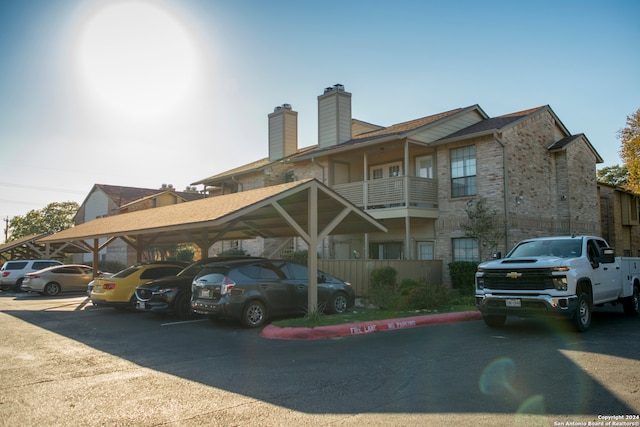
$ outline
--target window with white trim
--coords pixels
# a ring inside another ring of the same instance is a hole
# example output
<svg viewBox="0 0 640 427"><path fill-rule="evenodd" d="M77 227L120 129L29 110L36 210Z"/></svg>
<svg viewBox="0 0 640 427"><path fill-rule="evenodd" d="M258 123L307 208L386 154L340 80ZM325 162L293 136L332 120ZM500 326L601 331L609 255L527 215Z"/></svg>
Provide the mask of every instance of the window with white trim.
<svg viewBox="0 0 640 427"><path fill-rule="evenodd" d="M417 242L417 254L419 260L434 260L434 242Z"/></svg>
<svg viewBox="0 0 640 427"><path fill-rule="evenodd" d="M476 159L475 146L468 146L450 150L451 174L451 197L463 197L476 195Z"/></svg>

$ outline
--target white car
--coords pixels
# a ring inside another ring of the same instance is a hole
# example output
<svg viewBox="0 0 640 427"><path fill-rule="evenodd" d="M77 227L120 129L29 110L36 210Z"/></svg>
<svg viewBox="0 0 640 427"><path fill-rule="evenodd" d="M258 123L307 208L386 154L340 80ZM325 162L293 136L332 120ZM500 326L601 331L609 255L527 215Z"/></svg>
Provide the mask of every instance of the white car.
<svg viewBox="0 0 640 427"><path fill-rule="evenodd" d="M20 291L22 282L26 274L43 269L47 267L64 264L62 262L55 260L11 260L4 263L0 269L0 288L4 291L11 290Z"/></svg>
<svg viewBox="0 0 640 427"><path fill-rule="evenodd" d="M49 267L26 275L22 283L22 290L36 292L49 296L54 296L62 292L81 292L86 291L88 283L93 280L93 270L91 266L71 264L73 265L65 265Z"/></svg>

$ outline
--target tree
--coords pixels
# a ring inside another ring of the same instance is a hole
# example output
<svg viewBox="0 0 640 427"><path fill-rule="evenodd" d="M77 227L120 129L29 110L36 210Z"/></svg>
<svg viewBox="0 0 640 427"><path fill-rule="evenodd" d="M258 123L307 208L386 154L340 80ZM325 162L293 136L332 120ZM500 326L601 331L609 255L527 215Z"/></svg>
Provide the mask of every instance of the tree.
<svg viewBox="0 0 640 427"><path fill-rule="evenodd" d="M55 202L51 203L41 210L32 210L23 216L14 216L9 223L10 235L9 240L15 240L33 234L39 234L49 232L55 233L73 226L73 218L80 207L77 202Z"/></svg>
<svg viewBox="0 0 640 427"><path fill-rule="evenodd" d="M616 186L617 187L625 187L628 185L629 177L629 170L625 166L616 165L612 166L604 167L597 171L597 177L598 181L604 183Z"/></svg>
<svg viewBox="0 0 640 427"><path fill-rule="evenodd" d="M487 201L483 196L476 199L467 201L465 211L469 220L461 224L461 228L465 233L465 237L476 239L478 246L478 256L480 261L484 260L483 255L485 249L489 249L491 254L496 251L504 236L504 229L498 219L497 212L487 206Z"/></svg>
<svg viewBox="0 0 640 427"><path fill-rule="evenodd" d="M618 131L618 137L621 141L621 149L620 154L624 164L629 172L628 184L631 190L636 193L640 193L640 108L634 114L627 116L626 123L626 127Z"/></svg>

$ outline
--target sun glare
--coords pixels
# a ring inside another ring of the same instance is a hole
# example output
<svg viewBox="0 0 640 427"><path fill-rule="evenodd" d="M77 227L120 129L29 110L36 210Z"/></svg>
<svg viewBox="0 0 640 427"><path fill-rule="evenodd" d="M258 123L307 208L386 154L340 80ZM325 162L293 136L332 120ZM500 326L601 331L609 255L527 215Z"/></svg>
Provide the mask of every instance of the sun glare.
<svg viewBox="0 0 640 427"><path fill-rule="evenodd" d="M172 111L193 91L197 72L197 57L194 42L190 39L187 29L168 11L151 2L141 1L119 1L108 3L94 12L85 23L80 34L77 52L77 62L83 83L87 90L101 102L112 109L136 119L156 118Z"/></svg>

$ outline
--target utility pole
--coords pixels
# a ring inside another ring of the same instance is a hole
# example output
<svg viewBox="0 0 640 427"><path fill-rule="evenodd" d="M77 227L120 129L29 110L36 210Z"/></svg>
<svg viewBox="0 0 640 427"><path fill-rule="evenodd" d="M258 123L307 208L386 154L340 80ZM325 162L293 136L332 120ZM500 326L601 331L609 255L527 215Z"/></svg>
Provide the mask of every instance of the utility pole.
<svg viewBox="0 0 640 427"><path fill-rule="evenodd" d="M4 231L5 237L5 244L8 240L9 224L9 218L7 217L6 216L4 220L5 222L5 227Z"/></svg>

